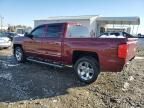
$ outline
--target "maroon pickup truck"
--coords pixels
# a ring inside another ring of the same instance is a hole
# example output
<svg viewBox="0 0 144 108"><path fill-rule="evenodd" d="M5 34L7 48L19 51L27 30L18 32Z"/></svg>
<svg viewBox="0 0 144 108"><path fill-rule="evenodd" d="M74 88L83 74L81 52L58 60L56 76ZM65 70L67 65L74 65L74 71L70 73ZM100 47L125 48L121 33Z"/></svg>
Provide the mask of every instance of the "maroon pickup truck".
<svg viewBox="0 0 144 108"><path fill-rule="evenodd" d="M87 28L81 25L79 25L75 23L56 23L52 24L47 24L41 25L37 27L30 33L26 33L25 36L21 37L15 37L13 46L14 52L15 57L18 62L23 62L26 60L41 63L59 67L68 66L73 67L77 75L80 80L86 83L90 83L94 82L97 78L100 72L101 71L105 72L103 71L119 72L122 70L126 63L135 57L136 51L136 47L137 39L135 38L93 38L89 36L89 32Z"/></svg>

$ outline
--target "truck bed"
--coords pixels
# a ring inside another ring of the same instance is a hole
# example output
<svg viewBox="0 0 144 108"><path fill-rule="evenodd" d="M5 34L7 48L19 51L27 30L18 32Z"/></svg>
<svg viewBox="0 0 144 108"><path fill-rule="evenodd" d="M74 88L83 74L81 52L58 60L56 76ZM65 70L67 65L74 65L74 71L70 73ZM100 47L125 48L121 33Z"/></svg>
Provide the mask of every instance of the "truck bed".
<svg viewBox="0 0 144 108"><path fill-rule="evenodd" d="M100 64L101 67L100 67L102 71L111 71L118 72L122 70L124 65L135 56L136 52L136 45L137 39L133 38L134 39L122 38L118 38L120 39L114 38L65 38L64 41L64 63L71 64L72 62L72 58L70 60L69 57L73 57L72 56L72 52L77 51L95 52L98 56ZM120 44L126 44L128 46L127 49L128 50L126 58L119 58L118 55L118 49ZM71 51L69 50L70 48L71 50ZM69 60L71 61L66 61Z"/></svg>

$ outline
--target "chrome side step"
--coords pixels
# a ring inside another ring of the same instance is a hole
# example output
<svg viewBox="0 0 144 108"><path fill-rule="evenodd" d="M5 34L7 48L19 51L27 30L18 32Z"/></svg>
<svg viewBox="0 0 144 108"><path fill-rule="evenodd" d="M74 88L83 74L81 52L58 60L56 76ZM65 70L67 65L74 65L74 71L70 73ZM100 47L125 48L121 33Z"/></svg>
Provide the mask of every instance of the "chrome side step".
<svg viewBox="0 0 144 108"><path fill-rule="evenodd" d="M30 61L38 63L47 65L56 67L60 68L64 67L63 66L56 64L45 62L32 59L28 58L26 59L29 61Z"/></svg>

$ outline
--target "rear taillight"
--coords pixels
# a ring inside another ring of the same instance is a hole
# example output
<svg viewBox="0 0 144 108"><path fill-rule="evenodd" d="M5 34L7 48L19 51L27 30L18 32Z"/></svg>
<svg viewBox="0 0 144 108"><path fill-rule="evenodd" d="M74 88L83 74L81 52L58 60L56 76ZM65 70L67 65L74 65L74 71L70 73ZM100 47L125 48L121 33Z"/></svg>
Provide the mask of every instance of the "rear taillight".
<svg viewBox="0 0 144 108"><path fill-rule="evenodd" d="M128 50L128 45L126 44L122 44L118 46L118 57L120 58L124 58L124 60L127 56Z"/></svg>

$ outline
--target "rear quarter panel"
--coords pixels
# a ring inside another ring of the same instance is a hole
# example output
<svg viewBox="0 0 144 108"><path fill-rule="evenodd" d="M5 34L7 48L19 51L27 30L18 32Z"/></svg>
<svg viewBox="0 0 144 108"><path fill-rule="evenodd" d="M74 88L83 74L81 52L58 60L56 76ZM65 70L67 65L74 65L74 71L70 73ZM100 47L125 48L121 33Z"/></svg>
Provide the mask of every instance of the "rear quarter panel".
<svg viewBox="0 0 144 108"><path fill-rule="evenodd" d="M101 70L102 71L115 71L113 72L121 71L125 63L125 60L123 59L118 58L118 45L121 44L126 43L126 39L122 38L123 39L116 39L108 38L110 39L98 38L65 38L64 41L64 47L63 58L63 62L66 64L72 64L72 56L74 51L88 51L97 53L99 59Z"/></svg>
<svg viewBox="0 0 144 108"><path fill-rule="evenodd" d="M136 50L138 46L137 44L138 40L137 38L129 38L127 42L128 48L127 56L126 61L127 62L136 56Z"/></svg>

